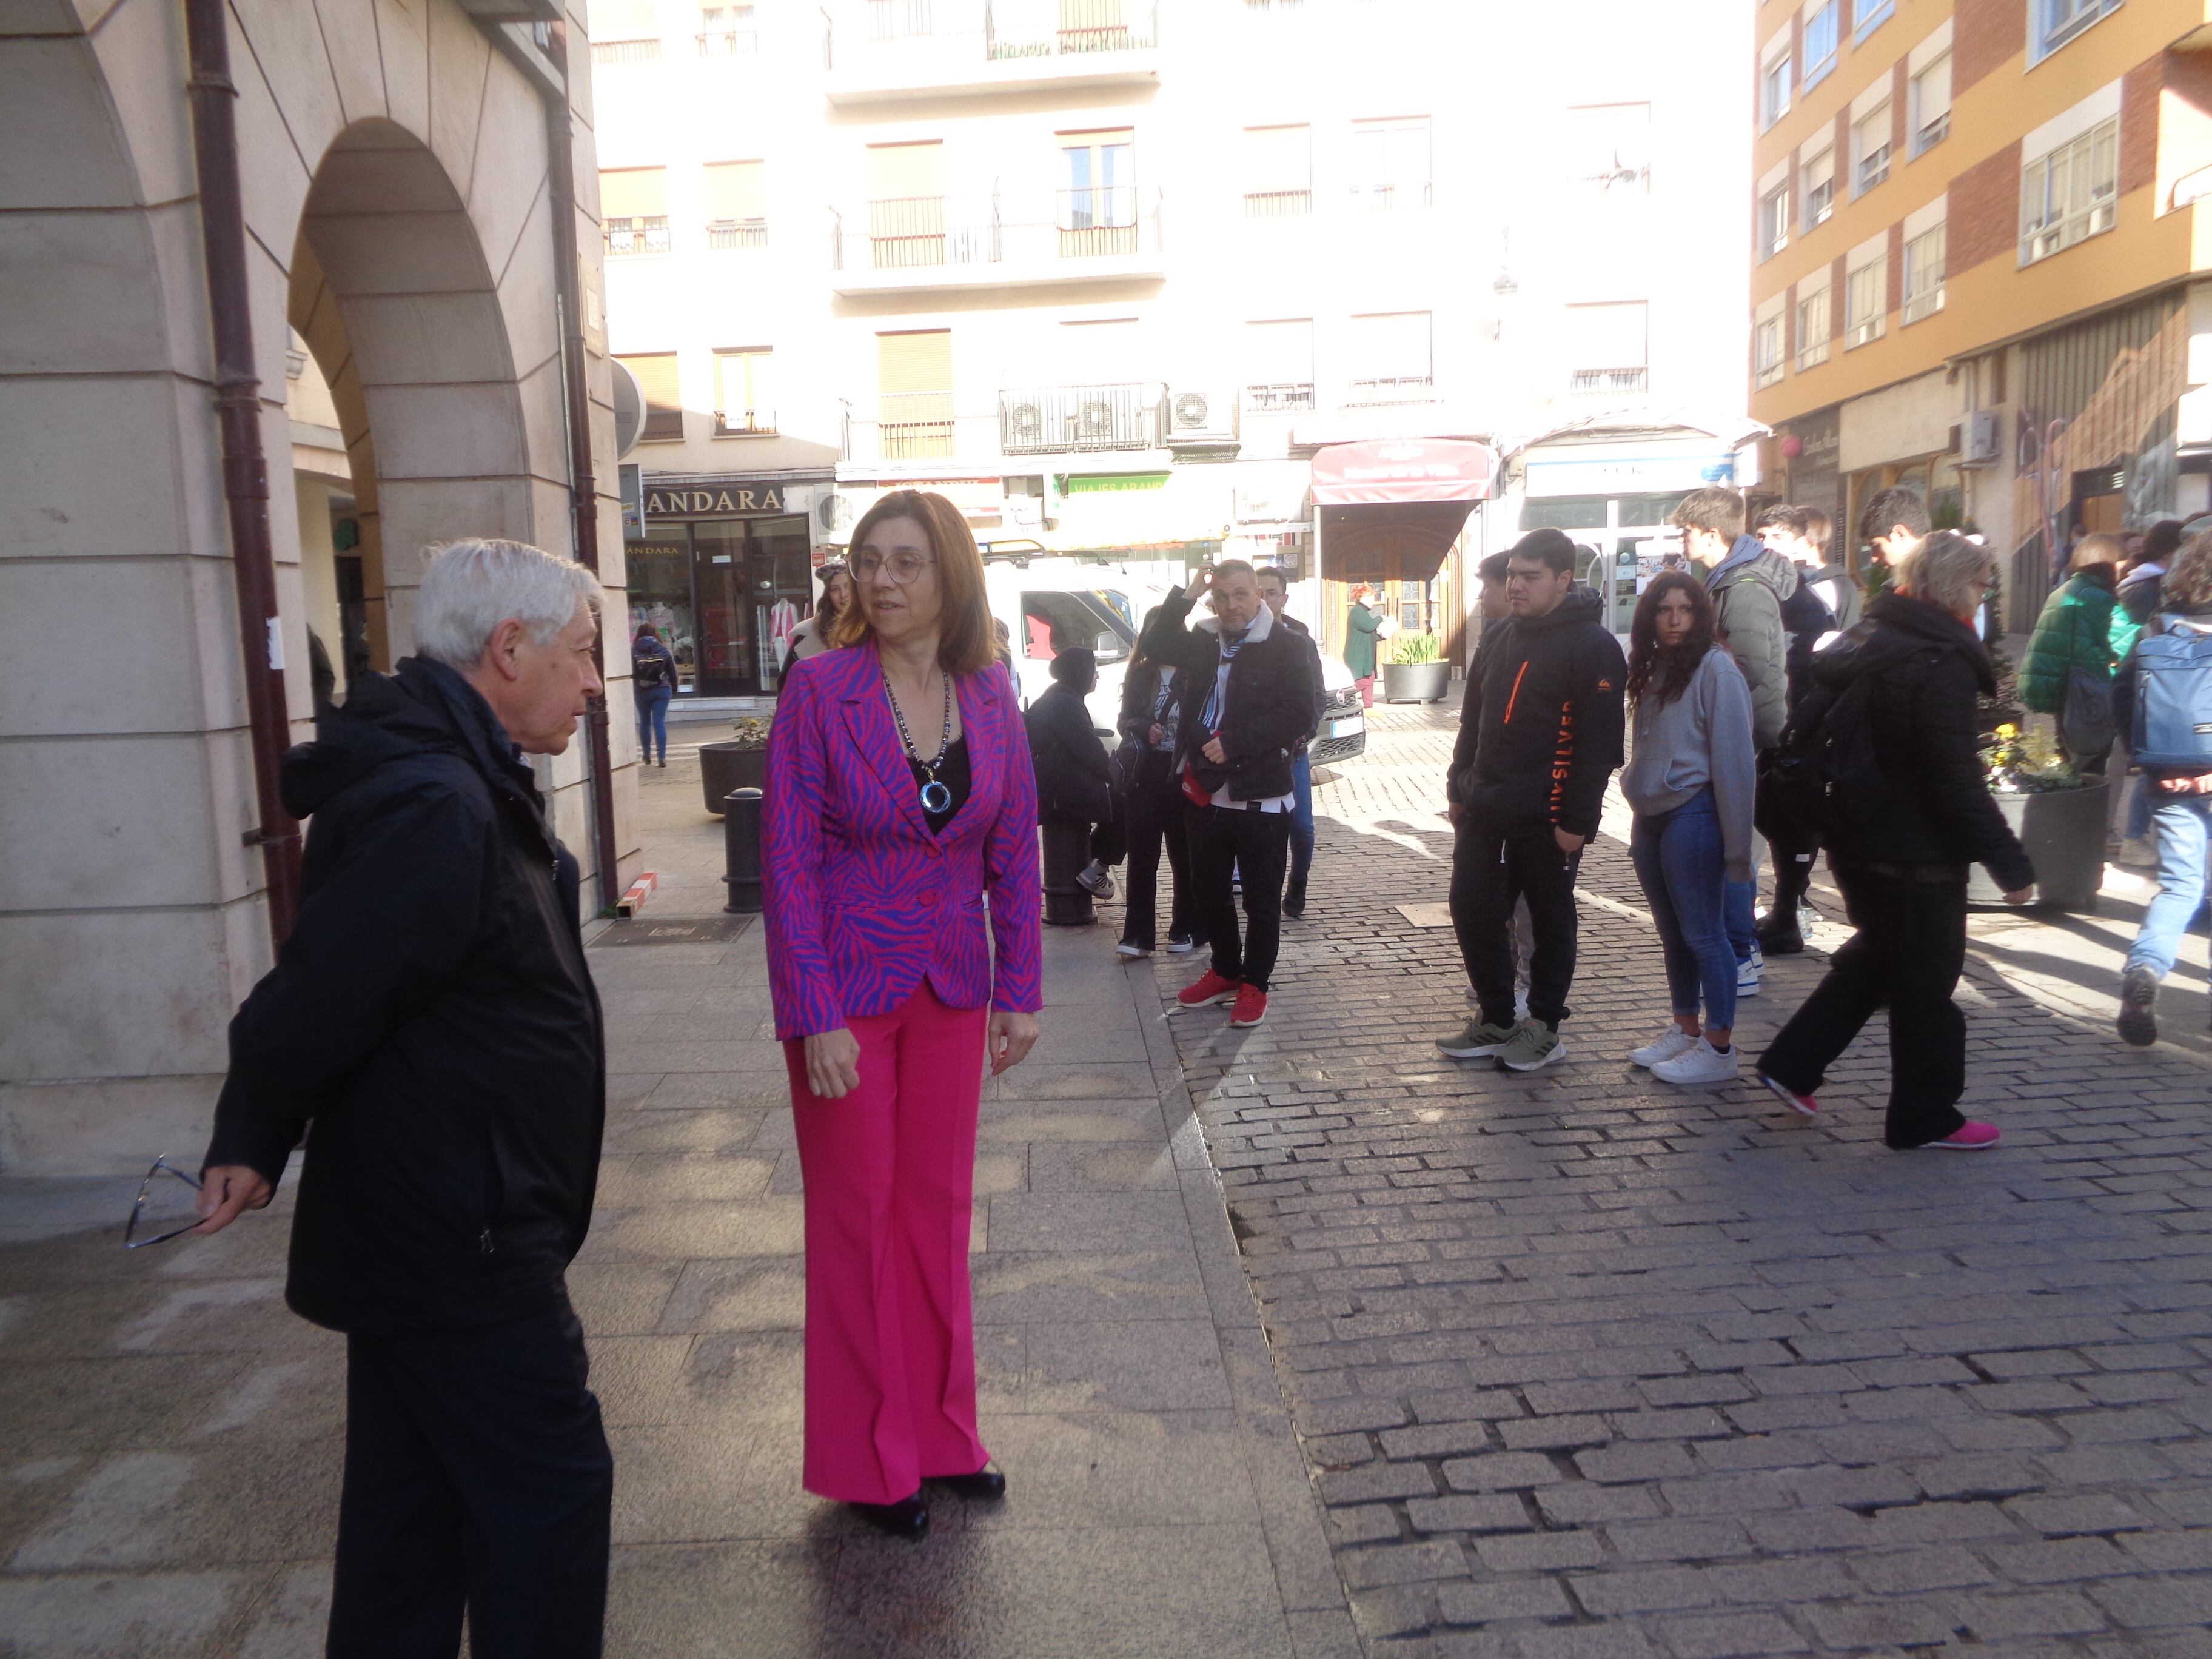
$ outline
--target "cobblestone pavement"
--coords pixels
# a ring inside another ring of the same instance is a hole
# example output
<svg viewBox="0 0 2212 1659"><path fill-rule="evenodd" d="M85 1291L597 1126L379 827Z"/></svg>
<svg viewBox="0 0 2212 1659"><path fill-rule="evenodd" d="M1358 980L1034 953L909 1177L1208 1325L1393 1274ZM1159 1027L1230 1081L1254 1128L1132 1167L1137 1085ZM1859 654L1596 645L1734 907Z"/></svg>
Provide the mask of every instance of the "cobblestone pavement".
<svg viewBox="0 0 2212 1659"><path fill-rule="evenodd" d="M1585 858L1581 957L1565 1061L1527 1078L1441 1060L1430 1043L1464 1018L1464 983L1448 928L1416 927L1394 906L1441 903L1450 846L1437 792L1453 718L1443 709L1377 711L1370 754L1317 791L1322 847L1308 921L1292 925L1266 1025L1231 1033L1218 1009L1168 1018L1370 1652L1541 1659L1972 1651L2185 1658L2212 1650L2212 1078L2197 1052L2121 1047L2107 1023L2121 924L1982 923L1962 1000L1971 1024L1971 1109L2003 1126L2004 1146L1977 1158L1889 1153L1878 1140L1887 1044L1872 1030L1829 1080L1818 1122L1795 1120L1752 1086L1670 1090L1624 1060L1666 1017L1661 963L1623 844L1608 835ZM1765 992L1740 1013L1737 1039L1754 1055L1821 971L1816 952L1769 963ZM2023 962L2080 989L2074 1004L2036 994ZM1162 957L1151 969L1164 999L1199 966ZM2191 942L2186 1006L2201 1023L2202 942Z"/></svg>

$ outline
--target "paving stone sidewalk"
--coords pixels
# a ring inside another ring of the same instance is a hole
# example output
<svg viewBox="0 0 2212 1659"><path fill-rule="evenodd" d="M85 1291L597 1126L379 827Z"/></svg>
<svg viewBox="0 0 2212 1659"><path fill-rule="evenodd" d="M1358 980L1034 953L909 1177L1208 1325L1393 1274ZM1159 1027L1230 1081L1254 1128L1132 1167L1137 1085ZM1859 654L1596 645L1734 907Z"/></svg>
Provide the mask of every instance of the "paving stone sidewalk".
<svg viewBox="0 0 2212 1659"><path fill-rule="evenodd" d="M696 763L684 752L644 787L647 846L664 887L639 922L599 934L590 953L610 1017L611 1114L596 1227L571 1276L617 1459L616 1552L607 1651L621 1659L817 1657L1346 1659L1358 1651L1316 1504L1147 976L1115 961L1100 931L1048 935L1045 1036L1031 1061L988 1086L982 1116L974 1254L984 1434L1012 1483L1002 1508L942 1500L921 1547L875 1537L799 1488L802 1203L780 1049L771 1040L759 924L720 939L720 829L701 811ZM341 1449L343 1345L289 1316L280 1301L288 1203L222 1234L127 1256L116 1238L137 1182L0 1182L0 1647L12 1659L281 1659L320 1653Z"/></svg>
<svg viewBox="0 0 2212 1659"><path fill-rule="evenodd" d="M1395 908L1441 902L1450 849L1438 788L1454 718L1444 709L1377 711L1370 754L1317 790L1321 846L1309 919L1292 925L1266 1025L1231 1033L1217 1010L1169 1018L1364 1637L1373 1654L1533 1659L1958 1652L2187 1657L2212 1645L2212 1074L2197 1042L2137 1052L2112 1036L2110 988L2131 920L2124 890L2101 919L1980 921L1966 986L1972 1110L2002 1125L2005 1144L1988 1155L1892 1154L1879 1144L1887 1040L1873 1029L1831 1078L1818 1122L1797 1121L1753 1086L1670 1090L1625 1061L1666 1017L1661 963L1622 842L1601 837L1584 861L1582 949L1565 1062L1527 1078L1440 1059L1431 1040L1465 1018L1464 985L1449 929L1417 927ZM1818 977L1811 953L1769 963L1765 994L1743 1006L1737 1039L1754 1055ZM2177 1016L2202 1030L2203 940L2175 977ZM1164 957L1154 967L1163 1000L1200 966Z"/></svg>

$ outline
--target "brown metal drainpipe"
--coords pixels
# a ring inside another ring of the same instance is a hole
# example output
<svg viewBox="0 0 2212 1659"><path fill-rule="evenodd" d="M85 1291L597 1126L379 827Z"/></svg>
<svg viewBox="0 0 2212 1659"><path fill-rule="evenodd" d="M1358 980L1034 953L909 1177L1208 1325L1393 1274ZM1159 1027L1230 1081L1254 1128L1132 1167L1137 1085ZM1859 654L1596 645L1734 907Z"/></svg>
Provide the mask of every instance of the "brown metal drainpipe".
<svg viewBox="0 0 2212 1659"><path fill-rule="evenodd" d="M596 484L592 464L586 346L580 303L580 270L574 201L573 132L565 83L568 69L564 27L554 26L552 55L562 68L564 88L559 94L545 90L549 150L549 185L556 262L556 289L561 311L567 424L570 445L570 506L577 560L597 575L600 568ZM604 690L607 620L604 617L593 657L604 684L601 695L590 700L586 719L593 804L596 859L603 910L612 910L620 895L608 706Z"/></svg>
<svg viewBox="0 0 2212 1659"><path fill-rule="evenodd" d="M282 663L257 363L253 350L245 233L224 0L185 0L196 161L214 351L214 406L218 418L259 823L242 838L263 853L272 939L281 948L293 927L300 902L301 832L281 803L280 768L289 742L287 694Z"/></svg>

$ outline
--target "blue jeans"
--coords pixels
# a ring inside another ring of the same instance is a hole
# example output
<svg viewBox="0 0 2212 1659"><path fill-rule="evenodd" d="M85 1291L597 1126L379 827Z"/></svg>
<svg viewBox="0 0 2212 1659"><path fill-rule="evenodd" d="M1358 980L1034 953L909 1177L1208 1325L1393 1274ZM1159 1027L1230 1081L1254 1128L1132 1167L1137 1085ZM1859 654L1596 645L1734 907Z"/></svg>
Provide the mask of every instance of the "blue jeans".
<svg viewBox="0 0 2212 1659"><path fill-rule="evenodd" d="M1289 891L1301 896L1304 891L1314 856L1316 836L1312 799L1312 765L1309 751L1300 750L1294 758L1291 822L1288 880Z"/></svg>
<svg viewBox="0 0 2212 1659"><path fill-rule="evenodd" d="M1750 961L1756 945L1756 906L1757 884L1755 880L1741 882L1724 881L1724 929L1735 961L1740 963Z"/></svg>
<svg viewBox="0 0 2212 1659"><path fill-rule="evenodd" d="M667 746L666 716L672 697L672 690L664 687L639 697L636 702L641 763L653 759L653 738L658 737L659 759L665 763Z"/></svg>
<svg viewBox="0 0 2212 1659"><path fill-rule="evenodd" d="M1705 1024L1732 1030L1737 1000L1737 963L1724 911L1739 884L1726 882L1724 844L1711 788L1670 813L1634 817L1631 839L1632 859L1659 932L1674 1013L1696 1016L1702 999Z"/></svg>
<svg viewBox="0 0 2212 1659"><path fill-rule="evenodd" d="M2160 892L2149 902L2140 932L2126 958L2126 969L2147 967L2161 978L2173 967L2180 939L2195 919L2205 896L2208 839L2212 839L2212 800L2202 796L2175 797L2156 796L2151 816L2157 838Z"/></svg>

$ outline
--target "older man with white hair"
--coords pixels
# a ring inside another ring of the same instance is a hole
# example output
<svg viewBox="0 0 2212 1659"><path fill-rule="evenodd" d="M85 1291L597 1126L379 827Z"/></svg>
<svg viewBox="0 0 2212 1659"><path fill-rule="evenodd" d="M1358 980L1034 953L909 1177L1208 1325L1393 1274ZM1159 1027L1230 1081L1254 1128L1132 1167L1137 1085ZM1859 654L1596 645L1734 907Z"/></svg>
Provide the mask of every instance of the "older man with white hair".
<svg viewBox="0 0 2212 1659"><path fill-rule="evenodd" d="M477 1659L598 1656L609 1553L611 1463L564 1278L591 1220L605 1104L603 1023L580 938L578 864L554 836L525 755L562 752L599 681L592 662L600 587L580 565L520 543L466 539L433 554L418 594L416 656L357 681L283 768L284 803L310 823L297 927L230 1025L230 1064L204 1165L201 1232L268 1204L293 1147L307 1137L285 1294L295 1313L349 1336L346 1452L327 1653L362 1658L455 1653L465 1615Z"/></svg>

